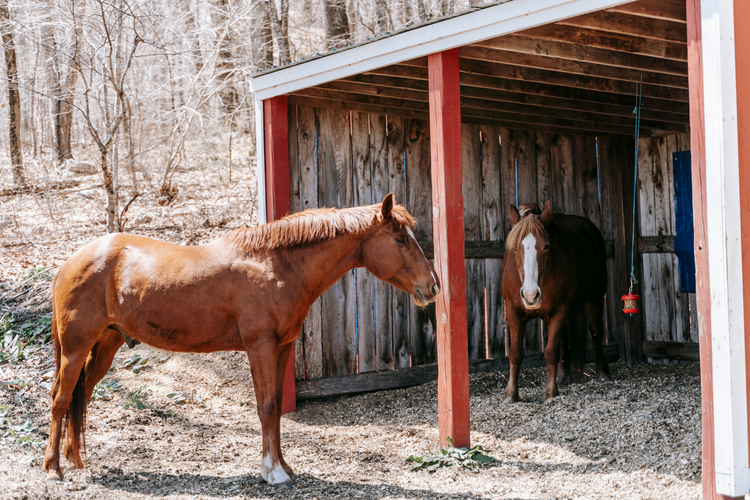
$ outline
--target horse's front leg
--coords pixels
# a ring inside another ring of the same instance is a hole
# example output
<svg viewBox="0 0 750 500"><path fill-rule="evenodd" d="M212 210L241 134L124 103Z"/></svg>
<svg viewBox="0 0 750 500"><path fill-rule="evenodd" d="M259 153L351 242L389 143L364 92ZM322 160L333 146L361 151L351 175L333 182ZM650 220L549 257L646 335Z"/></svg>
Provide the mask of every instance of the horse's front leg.
<svg viewBox="0 0 750 500"><path fill-rule="evenodd" d="M510 375L503 402L505 404L514 403L519 401L518 380L521 366L524 356L523 337L525 330L526 321L521 318L512 308L507 308L506 313L510 344L509 360L510 364Z"/></svg>
<svg viewBox="0 0 750 500"><path fill-rule="evenodd" d="M279 461L284 471L289 475L293 475L294 471L284 460L281 448L280 421L282 415L283 395L284 379L288 362L294 362L294 360L290 360L290 355L293 344L291 342L281 349L278 356L276 375L276 403L277 407L276 428L276 442Z"/></svg>
<svg viewBox="0 0 750 500"><path fill-rule="evenodd" d="M252 375L256 396L257 407L262 429L262 459L261 474L264 480L272 485L285 486L290 486L290 480L281 463L279 452L280 447L278 441L280 433L278 429L280 406L277 402L277 373L279 354L278 341L270 336L258 341L246 349L251 368Z"/></svg>
<svg viewBox="0 0 750 500"><path fill-rule="evenodd" d="M563 308L549 320L548 339L544 354L547 367L547 373L548 377L545 395L545 401L550 399L559 395L557 383L557 373L558 367L561 362L561 351L563 347L563 340L565 336L566 320L567 311Z"/></svg>

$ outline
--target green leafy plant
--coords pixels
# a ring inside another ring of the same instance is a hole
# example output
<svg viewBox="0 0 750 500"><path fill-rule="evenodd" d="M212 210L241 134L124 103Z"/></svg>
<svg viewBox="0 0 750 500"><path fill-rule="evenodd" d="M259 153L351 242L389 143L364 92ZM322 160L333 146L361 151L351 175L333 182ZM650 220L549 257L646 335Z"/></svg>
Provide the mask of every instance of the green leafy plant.
<svg viewBox="0 0 750 500"><path fill-rule="evenodd" d="M176 404L187 403L195 403L202 404L203 402L202 398L194 390L190 392L184 391L174 391L166 395L170 400Z"/></svg>
<svg viewBox="0 0 750 500"><path fill-rule="evenodd" d="M45 266L42 267L29 269L24 272L21 277L21 281L28 282L30 283L41 280L49 281L54 277L54 273L52 268Z"/></svg>
<svg viewBox="0 0 750 500"><path fill-rule="evenodd" d="M17 326L14 317L4 317L0 322L0 364L10 363L13 364L28 358L29 355L43 345L49 342L51 337L51 316L43 316L31 321L27 321Z"/></svg>
<svg viewBox="0 0 750 500"><path fill-rule="evenodd" d="M123 367L126 369L130 369L134 374L138 374L141 370L145 369L148 362L148 358L144 358L139 354L135 354L123 362Z"/></svg>
<svg viewBox="0 0 750 500"><path fill-rule="evenodd" d="M129 392L125 399L123 406L123 408L134 408L140 410L150 407L144 400L146 398L151 394L151 391L147 388L146 383L136 390Z"/></svg>
<svg viewBox="0 0 750 500"><path fill-rule="evenodd" d="M446 440L449 446L438 451L429 451L425 455L417 456L410 455L406 460L413 463L411 470L414 471L424 469L430 472L434 472L441 467L449 467L454 465L458 465L473 472L479 472L480 465L495 462L496 459L486 454L490 451L478 445L471 448L459 447L454 447L452 439L449 436Z"/></svg>
<svg viewBox="0 0 750 500"><path fill-rule="evenodd" d="M112 379L108 381L101 381L97 383L94 389L92 396L95 399L103 400L108 401L112 399L112 392L119 392L122 388L116 379Z"/></svg>
<svg viewBox="0 0 750 500"><path fill-rule="evenodd" d="M32 421L28 420L22 424L14 425L11 419L7 417L8 410L8 406L5 405L0 408L0 429L5 428L2 441L0 443L0 447L6 447L10 445L19 445L24 447L37 446L42 444L42 440L33 437L33 433L38 427L34 425Z"/></svg>

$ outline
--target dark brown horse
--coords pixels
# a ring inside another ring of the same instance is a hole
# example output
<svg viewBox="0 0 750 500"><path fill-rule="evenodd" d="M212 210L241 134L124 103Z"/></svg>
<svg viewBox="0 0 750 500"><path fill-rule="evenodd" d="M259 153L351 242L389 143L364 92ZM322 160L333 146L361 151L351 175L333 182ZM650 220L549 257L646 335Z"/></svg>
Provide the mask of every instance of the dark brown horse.
<svg viewBox="0 0 750 500"><path fill-rule="evenodd" d="M510 378L505 394L504 403L518 402L518 377L524 354L523 341L526 323L533 318L540 318L548 324L548 339L544 354L548 372L545 400L559 395L557 384L569 378L566 320L569 311L578 305L585 304L596 351L596 368L599 379L609 379L610 372L602 350L603 326L603 300L607 285L606 254L603 236L594 224L583 217L553 213L549 200L542 212L535 203L522 206L520 211L510 204L510 217L514 225L506 240L506 256L503 263L502 293L505 305L510 344Z"/></svg>
<svg viewBox="0 0 750 500"><path fill-rule="evenodd" d="M415 303L421 307L435 300L439 290L438 277L411 233L416 220L388 194L381 204L356 208L309 210L260 227L233 231L206 245L187 247L127 234L111 234L82 247L61 267L53 283L53 311L52 334L57 364L52 394L52 422L44 462L48 480L62 480L59 448L66 414L67 435L64 452L70 466L83 467L79 449L86 447L83 440L86 407L96 383L107 373L116 352L126 340L130 344L134 340L162 349L183 352L245 351L248 355L262 428L262 477L271 484L286 484L292 471L283 458L280 446L280 418L283 378L289 353L313 302L343 275L354 267L364 267L377 277L413 295Z"/></svg>

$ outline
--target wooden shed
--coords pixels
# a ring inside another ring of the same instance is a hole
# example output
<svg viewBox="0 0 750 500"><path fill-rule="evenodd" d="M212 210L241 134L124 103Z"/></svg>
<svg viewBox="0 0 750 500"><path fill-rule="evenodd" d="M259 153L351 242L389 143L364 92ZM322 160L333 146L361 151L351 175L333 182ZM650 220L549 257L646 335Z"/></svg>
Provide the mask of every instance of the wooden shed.
<svg viewBox="0 0 750 500"><path fill-rule="evenodd" d="M745 301L749 299L750 243L750 175L746 100L750 66L741 56L750 38L733 27L750 18L750 5L731 0L509 0L462 12L252 76L257 118L261 223L307 208L372 204L391 191L419 221L415 236L438 270L444 291L434 307L418 309L408 296L358 269L345 276L314 304L298 339L285 381L285 410L292 410L296 399L408 386L438 378L441 440L450 435L460 445L469 443L468 373L507 368L501 272L505 236L510 228L507 205L551 201L555 211L586 216L600 228L607 243L609 286L606 298L606 356L631 364L646 360L701 360L703 396L704 498L750 493L748 434ZM527 325L524 366L543 365L545 326L538 322ZM641 315L630 317L620 312L620 296L628 291L631 266L643 302ZM579 310L570 315L570 331L588 338L586 314ZM582 351L573 355L580 363L594 354ZM640 112L639 140L635 140L637 106Z"/></svg>

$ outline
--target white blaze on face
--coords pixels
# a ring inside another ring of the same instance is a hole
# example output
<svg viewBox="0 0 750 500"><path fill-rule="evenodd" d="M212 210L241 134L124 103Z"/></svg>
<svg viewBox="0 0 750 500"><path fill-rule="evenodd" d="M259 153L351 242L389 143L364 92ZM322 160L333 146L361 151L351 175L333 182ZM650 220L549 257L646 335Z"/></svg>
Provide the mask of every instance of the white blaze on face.
<svg viewBox="0 0 750 500"><path fill-rule="evenodd" d="M278 462L274 467L274 465L270 455L266 455L263 459L262 463L261 474L264 480L271 485L283 483L289 481L289 477Z"/></svg>
<svg viewBox="0 0 750 500"><path fill-rule="evenodd" d="M522 244L524 249L524 280L521 291L523 296L530 302L533 302L539 290L538 279L538 269L536 245L536 239L531 233L522 240Z"/></svg>

